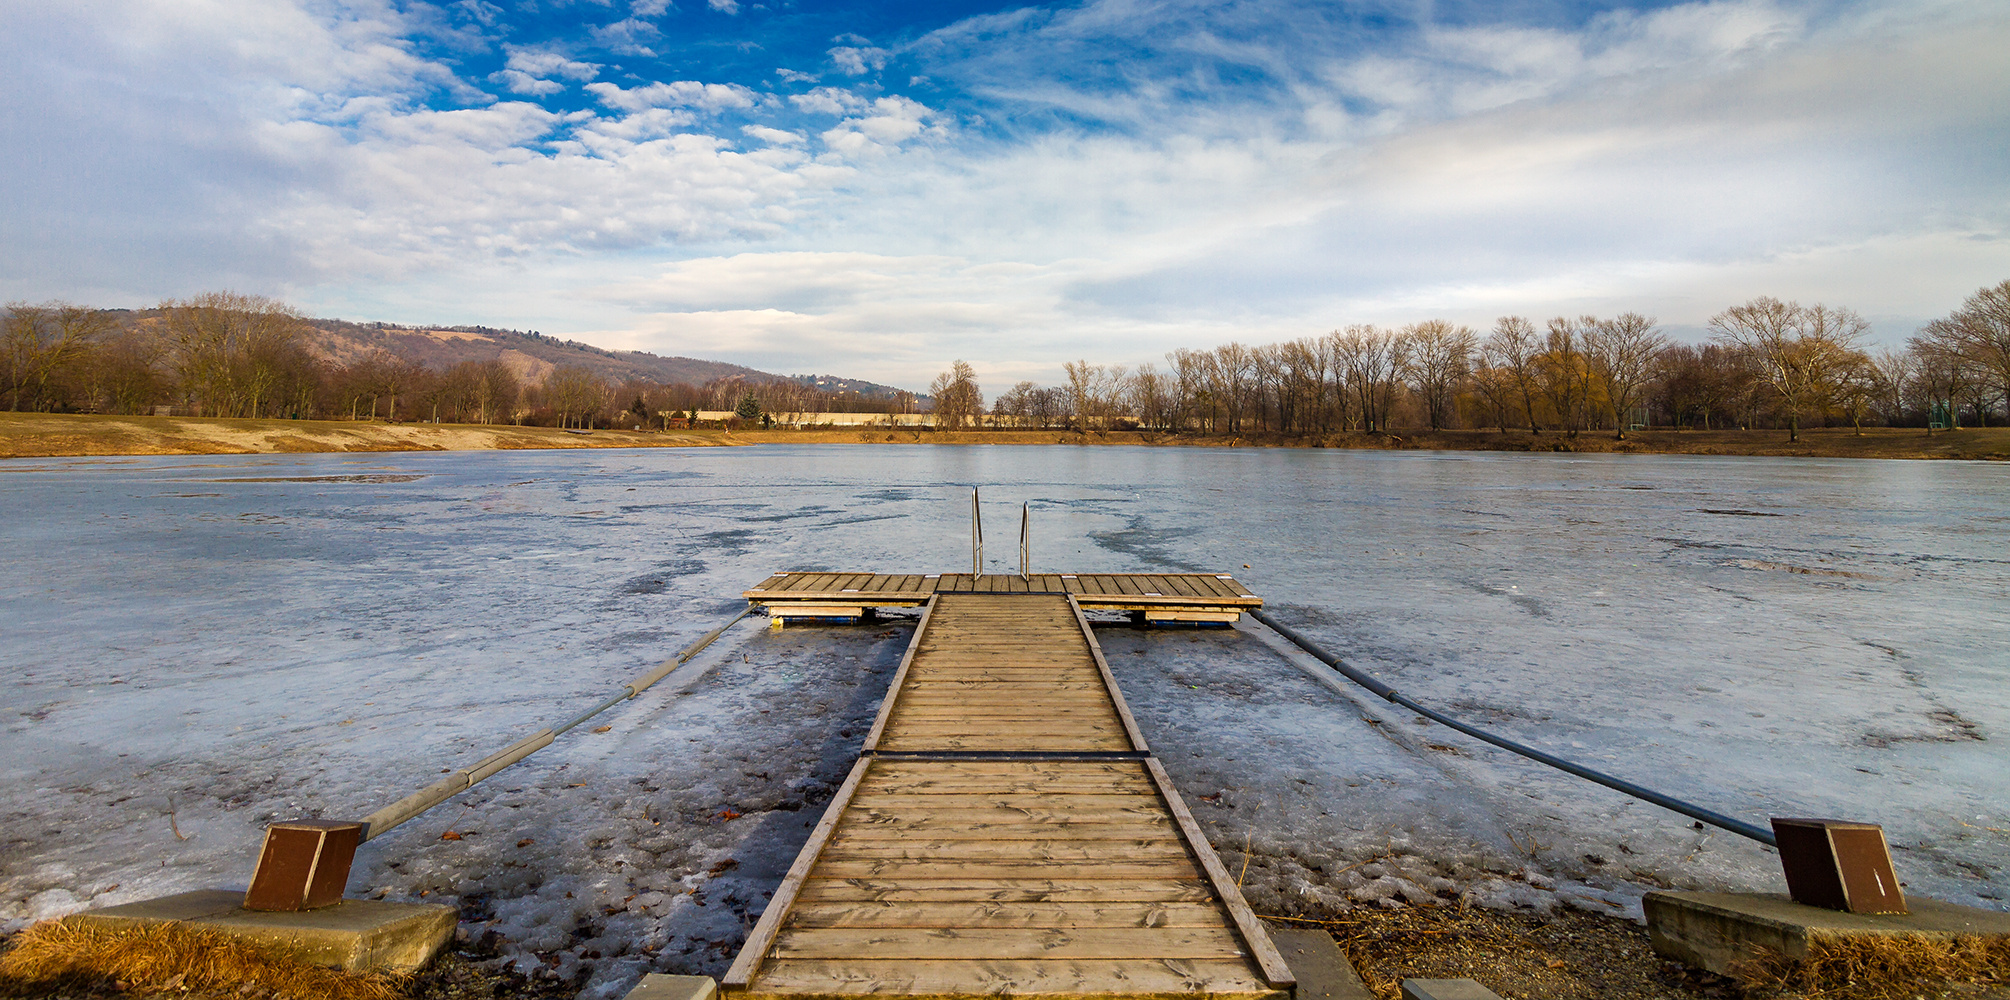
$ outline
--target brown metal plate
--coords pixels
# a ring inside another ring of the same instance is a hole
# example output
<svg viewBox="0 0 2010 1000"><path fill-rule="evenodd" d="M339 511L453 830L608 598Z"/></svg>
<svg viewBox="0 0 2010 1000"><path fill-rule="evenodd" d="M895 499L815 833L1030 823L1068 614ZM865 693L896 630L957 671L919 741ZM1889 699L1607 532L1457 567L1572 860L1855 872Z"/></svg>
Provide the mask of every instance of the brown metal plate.
<svg viewBox="0 0 2010 1000"><path fill-rule="evenodd" d="M270 824L257 868L243 905L246 910L295 911L314 909L340 903L361 834L360 822L296 821Z"/></svg>

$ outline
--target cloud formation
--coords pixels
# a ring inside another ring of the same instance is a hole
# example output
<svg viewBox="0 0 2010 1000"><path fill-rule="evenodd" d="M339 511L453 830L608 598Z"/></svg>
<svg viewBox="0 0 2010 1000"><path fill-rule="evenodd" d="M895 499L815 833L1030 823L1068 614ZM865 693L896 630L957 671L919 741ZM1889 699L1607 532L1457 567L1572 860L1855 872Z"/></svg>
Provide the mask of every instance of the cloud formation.
<svg viewBox="0 0 2010 1000"><path fill-rule="evenodd" d="M746 72L637 71L729 49L686 37L691 15L658 0L566 6L577 30L541 36L509 9L478 3L439 8L364 1L82 2L61 13L23 6L0 44L0 75L13 99L0 113L0 283L6 296L135 302L225 285L288 295L315 309L384 318L537 326L641 348L922 383L942 357L966 356L1000 372L1035 370L1093 346L1096 360L1149 360L1170 347L1306 335L1349 322L1644 309L1680 328L1754 294L1829 300L1859 308L1894 336L2010 272L2010 177L2000 167L2010 130L2010 8L1952 2L1709 0L1581 13L1571 6L1522 5L1509 15L1432 19L1405 5L1113 0L985 14L924 31L801 37L789 58L765 56L771 37L735 43L760 64ZM706 22L752 32L777 15L712 3Z"/></svg>

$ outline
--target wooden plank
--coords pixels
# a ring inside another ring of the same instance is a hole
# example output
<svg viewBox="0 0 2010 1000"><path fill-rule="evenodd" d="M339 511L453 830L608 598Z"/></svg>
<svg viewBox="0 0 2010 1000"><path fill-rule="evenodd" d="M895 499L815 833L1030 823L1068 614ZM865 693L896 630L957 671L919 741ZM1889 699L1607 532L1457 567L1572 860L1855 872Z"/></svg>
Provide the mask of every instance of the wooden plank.
<svg viewBox="0 0 2010 1000"><path fill-rule="evenodd" d="M994 719L984 723L924 718L906 718L896 712L886 739L898 738L912 740L938 736L948 738L1026 732L1027 726L1015 720ZM1054 720L1027 738L1050 739L1065 736L1117 737L1124 734L1120 720L1114 717L1107 720L1082 719Z"/></svg>
<svg viewBox="0 0 2010 1000"><path fill-rule="evenodd" d="M812 878L805 883L798 898L807 901L876 901L913 902L958 901L1086 903L1117 902L1214 902L1213 890L1198 876L1172 879L1085 879L1071 877L1032 879L907 878L891 879L840 879Z"/></svg>
<svg viewBox="0 0 2010 1000"><path fill-rule="evenodd" d="M1109 697L1123 725L1133 749L1140 751L1148 751L1148 746L1131 713L1109 666L1078 603L1071 597L1068 602L1073 610L1082 634L1089 643L1090 651L1099 671Z"/></svg>
<svg viewBox="0 0 2010 1000"><path fill-rule="evenodd" d="M975 707L1005 708L1014 706L1063 708L1108 707L1108 701L1083 699L1079 692L1062 692L1031 690L1011 690L993 687L989 689L981 688L959 692L938 690L902 699L899 707L935 710L965 704Z"/></svg>
<svg viewBox="0 0 2010 1000"><path fill-rule="evenodd" d="M1114 707L1070 700L1053 705L1028 705L1016 699L990 699L981 703L966 703L962 705L904 705L893 712L914 711L928 715L952 715L958 719L1046 719L1050 717L1082 717L1086 719L1107 719L1117 714Z"/></svg>
<svg viewBox="0 0 2010 1000"><path fill-rule="evenodd" d="M931 726L908 730L896 721L882 741L883 751L926 752L932 750L989 751L1004 753L1025 750L1059 752L1071 750L1105 752L1126 750L1129 742L1116 724L1100 727L1086 725L1046 728L1033 735L1026 735L1024 725L1001 723L986 727Z"/></svg>
<svg viewBox="0 0 2010 1000"><path fill-rule="evenodd" d="M991 841L987 840L891 841L877 840L829 842L819 862L825 865L840 861L903 860L922 862L982 861L1099 862L1107 861L1152 862L1188 859L1186 848L1176 839L1158 840L1129 840L1107 839L1075 841L1045 840Z"/></svg>
<svg viewBox="0 0 2010 1000"><path fill-rule="evenodd" d="M1208 877L1265 978L1271 986L1282 989L1292 987L1294 980L1293 975L1224 868L1216 854L1161 765L1155 758L1146 758L1145 765L1160 789L1166 805L1173 814Z"/></svg>
<svg viewBox="0 0 2010 1000"><path fill-rule="evenodd" d="M920 639L926 632L936 608L936 599L931 598L924 610L890 685L888 692L883 698L873 726L863 744L865 750L875 750L884 731L897 700L906 676L917 653Z"/></svg>
<svg viewBox="0 0 2010 1000"><path fill-rule="evenodd" d="M1140 761L881 761L866 778L866 783L891 779L932 779L936 777L992 777L997 774L1015 777L1054 777L1061 780L1070 777L1104 777L1114 775L1152 779Z"/></svg>
<svg viewBox="0 0 2010 1000"><path fill-rule="evenodd" d="M818 867L820 876L831 878L1048 878L1083 875L1083 863L1073 860L1009 859L980 860L845 859L821 862ZM1194 868L1190 858L1160 860L1106 861L1094 865L1094 874L1112 878L1176 878L1193 874Z"/></svg>
<svg viewBox="0 0 2010 1000"><path fill-rule="evenodd" d="M1146 621L1186 622L1191 623L1233 623L1240 620L1241 612L1233 610L1210 610L1186 608L1175 609L1149 609L1144 612Z"/></svg>
<svg viewBox="0 0 2010 1000"><path fill-rule="evenodd" d="M1081 823L1134 822L1159 822L1168 816L1162 804L1138 796L1138 801L1091 806L1072 801L1062 806L1029 807L1024 805L992 804L984 796L959 796L949 793L920 799L896 800L892 796L878 795L855 803L856 821L862 823L916 823L928 821L940 824L977 823L1031 825ZM970 800L947 804L959 798Z"/></svg>
<svg viewBox="0 0 2010 1000"><path fill-rule="evenodd" d="M1052 774L1002 773L979 774L961 773L885 773L886 768L880 768L860 786L862 791L881 791L899 788L929 793L952 787L999 789L1022 785L1041 790L1061 791L1077 787L1117 789L1149 795L1156 794L1156 789L1147 776L1120 772L1088 773L1071 773L1058 770Z"/></svg>
<svg viewBox="0 0 2010 1000"><path fill-rule="evenodd" d="M835 843L840 841L862 843L876 841L908 842L922 837L931 841L980 840L991 842L1041 840L1063 837L1079 840L1145 840L1177 837L1177 826L1169 816L1156 824L1139 817L1130 822L1021 824L1017 823L962 823L939 825L922 820L905 823L884 823L841 825Z"/></svg>
<svg viewBox="0 0 2010 1000"><path fill-rule="evenodd" d="M1241 943L1228 927L1068 928L980 927L948 929L932 928L835 928L791 929L778 935L773 951L774 958L958 960L1040 959L1045 960L1092 959L1223 959L1243 956Z"/></svg>
<svg viewBox="0 0 2010 1000"><path fill-rule="evenodd" d="M884 901L804 902L800 896L786 923L787 928L885 927L1046 927L1053 928L1114 927L1197 927L1226 926L1226 920L1219 907L1209 903L1108 903L1091 905L1037 902L949 902L903 903Z"/></svg>
<svg viewBox="0 0 2010 1000"><path fill-rule="evenodd" d="M1245 959L1153 960L997 960L978 963L950 960L910 961L848 959L794 959L782 961L760 979L757 995L902 995L964 997L1038 994L1058 1000L1117 992L1132 1000L1206 1000L1235 997L1279 997L1251 974Z"/></svg>
<svg viewBox="0 0 2010 1000"><path fill-rule="evenodd" d="M834 833L860 782L873 763L872 758L860 758L834 795L831 802L775 893L721 982L731 988L744 988L755 973L775 939L784 918L802 884L816 864L818 854Z"/></svg>
<svg viewBox="0 0 2010 1000"><path fill-rule="evenodd" d="M997 775L985 779L965 778L926 779L922 778L869 779L860 786L860 794L968 794L979 791L1032 794L1043 792L1060 792L1064 793L1105 791L1112 793L1153 795L1157 791L1148 780L1127 777L1107 776L1096 778L1046 778Z"/></svg>

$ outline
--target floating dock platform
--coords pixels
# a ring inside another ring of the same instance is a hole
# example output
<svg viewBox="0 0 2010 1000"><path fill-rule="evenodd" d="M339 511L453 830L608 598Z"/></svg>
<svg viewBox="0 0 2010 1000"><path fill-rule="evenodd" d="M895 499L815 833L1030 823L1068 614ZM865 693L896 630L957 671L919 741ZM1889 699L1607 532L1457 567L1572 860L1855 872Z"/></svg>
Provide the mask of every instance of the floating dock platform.
<svg viewBox="0 0 2010 1000"><path fill-rule="evenodd" d="M1262 606L1262 601L1228 574L1185 573L1181 574L907 574L784 572L776 573L742 595L751 603L764 606L776 618L858 618L869 608L919 607L936 594L1040 594L1072 596L1084 611L1127 611L1145 622L1231 623L1239 620L1241 612Z"/></svg>
<svg viewBox="0 0 2010 1000"><path fill-rule="evenodd" d="M1082 612L1090 606L1128 610L1241 609L1261 603L1226 575L890 576L866 574L778 574L746 594L751 601L852 607L923 606L925 610L858 759L720 985L734 997L1079 997L1280 1000L1293 992L1293 976L1140 734Z"/></svg>

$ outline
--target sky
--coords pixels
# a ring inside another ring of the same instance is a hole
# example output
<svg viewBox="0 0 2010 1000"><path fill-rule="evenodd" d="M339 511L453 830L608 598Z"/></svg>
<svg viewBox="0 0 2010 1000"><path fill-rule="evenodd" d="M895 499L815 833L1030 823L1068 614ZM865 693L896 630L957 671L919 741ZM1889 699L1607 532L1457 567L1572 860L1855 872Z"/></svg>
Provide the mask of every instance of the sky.
<svg viewBox="0 0 2010 1000"><path fill-rule="evenodd" d="M0 0L0 299L140 306L220 288L276 296L318 317L533 329L606 347L725 360L783 373L831 373L919 388L953 359L968 359L993 393L1018 380L1058 381L1064 360L1136 365L1177 349L1311 337L1348 324L1450 319L1485 331L1500 316L1647 313L1678 339L1700 339L1712 314L1759 295L1856 308L1888 344L2010 274L2010 5L1997 0L1723 0L1625 5L1536 0L1087 0L1071 3L688 0L65 0Z"/></svg>

